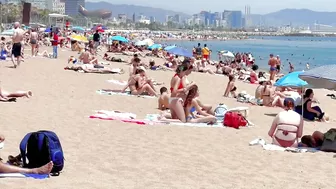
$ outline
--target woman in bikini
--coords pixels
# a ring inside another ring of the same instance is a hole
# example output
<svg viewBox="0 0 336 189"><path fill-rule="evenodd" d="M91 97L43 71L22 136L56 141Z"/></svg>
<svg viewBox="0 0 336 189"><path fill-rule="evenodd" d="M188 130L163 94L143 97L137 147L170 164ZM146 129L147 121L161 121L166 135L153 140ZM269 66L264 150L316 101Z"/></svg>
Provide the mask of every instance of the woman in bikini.
<svg viewBox="0 0 336 189"><path fill-rule="evenodd" d="M197 85L193 85L190 89L187 95L183 106L186 117L187 118L185 118L187 122L196 123L210 123L208 122L215 123L216 121L216 117L203 111L196 98L199 96L199 92L198 87ZM196 112L192 110L194 109L197 111Z"/></svg>
<svg viewBox="0 0 336 189"><path fill-rule="evenodd" d="M236 92L237 89L235 85L235 77L233 75L229 75L229 81L226 88L224 95L226 97L228 97L231 92L231 95L235 98L237 97Z"/></svg>
<svg viewBox="0 0 336 189"><path fill-rule="evenodd" d="M185 100L186 96L186 92L188 92L191 87L195 85L195 83L191 82L188 85L186 82L186 76L188 72L188 71L192 69L189 62L188 61L184 61L181 65L179 65L176 71L176 73L171 80L170 86L171 93L171 97L169 100L169 106L171 113L172 120L173 119L178 119L182 122L186 122L186 117L184 112L183 101Z"/></svg>
<svg viewBox="0 0 336 189"><path fill-rule="evenodd" d="M263 105L266 106L270 107L272 106L273 98L272 99L274 91L273 90L272 83L269 81L267 81L263 83L262 98Z"/></svg>
<svg viewBox="0 0 336 189"><path fill-rule="evenodd" d="M121 92L123 93L128 87L130 90L132 95L141 95L145 93L147 93L151 96L157 96L157 95L154 89L148 81L145 71L143 67L139 67L136 71L135 75L132 75L128 81L128 84L123 88Z"/></svg>
<svg viewBox="0 0 336 189"><path fill-rule="evenodd" d="M294 100L290 98L286 98L284 102L285 110L285 111L280 112L275 118L269 131L268 134L273 140L273 144L278 145L282 147L297 147L298 145L298 139L301 138L303 131L303 120L301 116L293 110L294 108Z"/></svg>

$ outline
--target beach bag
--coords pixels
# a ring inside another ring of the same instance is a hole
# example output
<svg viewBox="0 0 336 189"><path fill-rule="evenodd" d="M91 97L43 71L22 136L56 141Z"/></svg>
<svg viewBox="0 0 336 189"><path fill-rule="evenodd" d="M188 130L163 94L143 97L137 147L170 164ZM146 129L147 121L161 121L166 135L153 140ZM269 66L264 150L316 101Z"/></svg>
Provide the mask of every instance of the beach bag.
<svg viewBox="0 0 336 189"><path fill-rule="evenodd" d="M237 129L242 126L247 126L248 123L244 116L239 113L235 112L226 112L223 122L223 125L227 127L231 127Z"/></svg>
<svg viewBox="0 0 336 189"><path fill-rule="evenodd" d="M28 168L37 168L42 166L52 161L53 163L53 167L51 173L55 175L59 175L62 170L64 166L64 160L63 151L58 136L54 132L50 131L40 131L36 132L32 132L27 134L22 140L20 144L20 152L22 159L23 167Z"/></svg>
<svg viewBox="0 0 336 189"><path fill-rule="evenodd" d="M321 151L328 152L332 152L336 153L336 129L331 129L326 133L324 135L324 140L320 149Z"/></svg>
<svg viewBox="0 0 336 189"><path fill-rule="evenodd" d="M226 105L222 104L219 104L215 109L215 111L214 109L216 119L220 121L223 121L225 114L226 113L228 109Z"/></svg>

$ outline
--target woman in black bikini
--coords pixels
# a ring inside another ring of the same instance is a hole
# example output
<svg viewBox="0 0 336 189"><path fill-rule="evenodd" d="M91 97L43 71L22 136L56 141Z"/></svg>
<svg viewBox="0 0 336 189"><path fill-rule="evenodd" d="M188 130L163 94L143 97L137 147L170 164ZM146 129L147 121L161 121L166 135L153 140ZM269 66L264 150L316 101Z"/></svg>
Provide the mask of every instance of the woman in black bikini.
<svg viewBox="0 0 336 189"><path fill-rule="evenodd" d="M231 92L231 95L235 98L237 97L236 92L237 89L234 82L235 82L235 77L233 75L229 75L229 81L226 88L224 95L226 97L228 97Z"/></svg>

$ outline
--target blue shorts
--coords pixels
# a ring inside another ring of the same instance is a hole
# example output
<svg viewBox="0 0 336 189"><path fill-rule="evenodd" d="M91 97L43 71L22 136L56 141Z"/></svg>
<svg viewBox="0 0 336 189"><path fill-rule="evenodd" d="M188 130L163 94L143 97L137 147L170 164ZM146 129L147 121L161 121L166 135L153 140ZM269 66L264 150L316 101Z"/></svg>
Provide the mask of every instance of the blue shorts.
<svg viewBox="0 0 336 189"><path fill-rule="evenodd" d="M270 71L277 71L277 68L275 67L270 67Z"/></svg>

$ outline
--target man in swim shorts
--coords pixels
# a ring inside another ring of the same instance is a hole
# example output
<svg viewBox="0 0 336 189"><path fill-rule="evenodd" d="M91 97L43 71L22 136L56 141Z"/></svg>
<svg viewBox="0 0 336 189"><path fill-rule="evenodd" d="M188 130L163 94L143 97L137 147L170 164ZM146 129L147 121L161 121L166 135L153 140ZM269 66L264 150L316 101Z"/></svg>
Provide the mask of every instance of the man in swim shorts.
<svg viewBox="0 0 336 189"><path fill-rule="evenodd" d="M268 64L270 67L270 80L273 81L275 80L275 76L277 71L277 65L278 61L277 60L272 53L271 55L270 53L270 58Z"/></svg>
<svg viewBox="0 0 336 189"><path fill-rule="evenodd" d="M14 25L14 31L12 39L13 43L12 50L12 61L14 65L14 69L15 68L20 65L21 57L22 45L24 37L24 31L20 28L20 24L19 22L15 22ZM16 58L17 63L16 64L14 58Z"/></svg>
<svg viewBox="0 0 336 189"><path fill-rule="evenodd" d="M277 73L280 73L281 67L281 60L278 54L276 58L277 59L277 63L276 67L277 69Z"/></svg>

